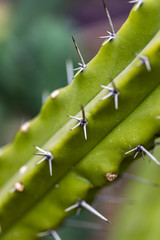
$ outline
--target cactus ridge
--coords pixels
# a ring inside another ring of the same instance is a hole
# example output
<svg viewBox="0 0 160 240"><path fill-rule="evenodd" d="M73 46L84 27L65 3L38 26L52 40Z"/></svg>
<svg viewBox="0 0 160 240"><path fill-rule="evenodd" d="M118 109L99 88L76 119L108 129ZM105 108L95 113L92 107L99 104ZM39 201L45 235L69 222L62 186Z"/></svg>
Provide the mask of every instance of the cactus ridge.
<svg viewBox="0 0 160 240"><path fill-rule="evenodd" d="M159 94L160 90L159 67L160 60L159 51L160 47L159 43L160 35L159 29L160 21L159 11L160 7L159 0L154 0L151 5L148 0L136 11L132 11L129 18L118 33L116 38L101 48L97 56L88 64L84 71L79 73L71 85L52 94L42 108L40 115L28 124L24 131L20 130L16 136L13 143L3 149L0 158L0 173L2 177L0 195L0 224L2 228L1 238L5 240L14 239L33 239L39 232L46 231L52 228L56 228L67 215L65 209L77 202L79 198L90 202L101 186L107 185L105 175L110 172L121 174L133 160L133 156L126 156L125 153L140 144L149 149L160 130L160 121L156 118L160 113L158 105L160 99ZM45 151L52 153L54 157L52 162L53 176L48 172L48 166L45 161L36 167L39 158L31 155L36 152L32 144L35 144ZM82 113L80 109L83 104L87 122L87 140L84 139L83 129L79 127L70 131L75 125L75 119L67 119L66 113L81 119ZM101 90L100 85L112 87L112 78L119 93L118 109L115 110L113 98L102 99L109 93L107 89ZM135 52L148 57L152 71L148 72L145 65L139 65L140 59ZM23 192L9 192L17 181L23 182L24 186ZM140 34L144 21L146 27L143 32L143 39ZM141 40L136 40L134 29ZM151 19L154 24L151 30L150 25ZM134 36L134 45L130 42ZM132 51L127 51L126 48L130 49L132 45ZM143 20L147 13L147 19ZM15 231L19 233L15 237ZM18 205L18 210L14 207Z"/></svg>

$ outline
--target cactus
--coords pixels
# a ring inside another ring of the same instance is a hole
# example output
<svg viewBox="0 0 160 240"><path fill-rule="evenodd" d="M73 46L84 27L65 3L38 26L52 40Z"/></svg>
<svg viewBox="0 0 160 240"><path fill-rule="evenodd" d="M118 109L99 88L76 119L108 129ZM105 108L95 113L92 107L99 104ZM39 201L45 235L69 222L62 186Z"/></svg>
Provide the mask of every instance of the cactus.
<svg viewBox="0 0 160 240"><path fill-rule="evenodd" d="M73 83L63 89L59 89L51 93L38 116L33 120L22 125L13 142L7 146L1 149L0 162L1 189L0 194L0 214L1 240L27 239L35 239L38 233L56 228L70 212L64 211L73 205L80 206L90 206L86 203L91 201L102 186L106 186L126 169L134 159L132 153L125 154L138 146L135 150L147 153L154 162L160 163L145 149L149 149L160 130L160 121L155 117L160 116L159 102L160 82L159 76L160 50L159 39L160 17L159 13L160 7L160 0L145 0L137 9L133 8L128 19L113 39L104 44L95 58L86 65L82 57L79 72L74 79ZM80 52L75 41L74 42L80 56ZM80 124L74 130L75 124ZM77 205L81 200L83 204ZM68 116L75 118L71 120Z"/></svg>
<svg viewBox="0 0 160 240"><path fill-rule="evenodd" d="M124 239L129 239L144 240L151 238L154 240L158 239L160 234L159 225L159 182L160 184L159 175L159 169L153 164L146 162L140 161L136 163L136 167L138 171L136 174L144 177L153 181L157 184L156 187L146 185L138 183L134 181L130 182L129 183L125 192L125 196L129 196L129 198L134 200L134 204L122 207L119 212L116 220L114 224L114 228L109 239L114 240L118 237ZM160 152L159 147L157 147L154 154L158 159ZM125 226L125 228L122 227Z"/></svg>

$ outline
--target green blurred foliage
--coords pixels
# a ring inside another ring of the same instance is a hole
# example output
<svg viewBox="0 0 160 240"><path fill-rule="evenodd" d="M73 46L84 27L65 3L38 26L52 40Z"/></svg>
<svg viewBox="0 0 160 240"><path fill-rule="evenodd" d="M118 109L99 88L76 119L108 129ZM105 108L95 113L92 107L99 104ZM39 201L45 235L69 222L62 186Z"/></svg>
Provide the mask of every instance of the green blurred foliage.
<svg viewBox="0 0 160 240"><path fill-rule="evenodd" d="M1 135L0 144L4 144L3 135L5 120L17 114L19 115L33 117L38 113L42 104L42 95L45 91L49 93L55 89L65 86L67 83L66 68L65 63L67 59L72 57L72 53L74 50L71 39L72 31L72 20L65 16L65 9L67 4L71 1L45 0L22 0L24 1L19 1L9 7L11 11L6 11L5 13L8 19L5 30L8 29L8 33L6 37L2 37L4 34L0 32L0 129ZM3 27L0 31L2 31L4 31Z"/></svg>
<svg viewBox="0 0 160 240"><path fill-rule="evenodd" d="M52 7L58 5L57 1L39 1L36 0L32 1L23 1L17 9L15 7L13 13L11 33L7 39L0 44L0 96L8 102L10 107L19 108L23 111L34 114L40 110L42 92L45 90L51 91L66 84L66 78L65 61L71 54L70 34L69 22L64 20L61 16L57 17L50 9Z"/></svg>
<svg viewBox="0 0 160 240"><path fill-rule="evenodd" d="M20 108L24 111L35 114L40 110L42 93L45 90L53 90L66 84L66 80L65 61L68 57L70 52L68 45L70 47L68 33L64 25L62 25L60 21L56 20L53 23L53 19L45 17L33 23L26 33L22 36L18 37L14 34L5 42L0 47L1 51L0 58L0 73L1 77L0 86L1 95L9 105L16 108Z"/></svg>

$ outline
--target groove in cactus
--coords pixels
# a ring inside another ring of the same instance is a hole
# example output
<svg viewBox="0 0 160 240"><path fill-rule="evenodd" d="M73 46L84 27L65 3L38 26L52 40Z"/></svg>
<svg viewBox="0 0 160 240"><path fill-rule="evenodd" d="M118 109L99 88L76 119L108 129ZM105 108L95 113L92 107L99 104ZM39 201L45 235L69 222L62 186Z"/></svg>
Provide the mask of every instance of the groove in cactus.
<svg viewBox="0 0 160 240"><path fill-rule="evenodd" d="M22 126L11 144L3 148L0 158L0 174L1 178L0 185L0 223L2 231L1 240L20 239L34 239L39 232L44 232L57 227L69 213L64 212L67 208L75 204L79 199L90 202L101 187L107 185L111 182L106 180L107 173L120 174L128 167L133 160L133 154L124 154L141 143L148 150L160 131L160 121L155 117L160 116L159 102L160 98L160 81L159 77L160 53L160 0L146 0L136 11L132 10L128 19L119 31L114 39L103 45L97 55L75 78L72 84L65 88L57 90L50 95L39 114L36 118ZM54 173L48 171L48 161L44 161L38 165L39 156L34 156L37 152L33 145L53 154L52 168ZM81 106L83 105L87 122L87 140L85 140L82 126L80 126L70 131L75 125L75 119L69 119L66 115L82 118ZM114 97L102 100L109 93L107 89L102 89L100 85L111 87L113 82L119 92L118 101L118 109L115 109ZM141 64L141 59L136 54L148 57L152 71L148 71L145 64ZM11 192L17 181L24 185L23 192L15 191Z"/></svg>

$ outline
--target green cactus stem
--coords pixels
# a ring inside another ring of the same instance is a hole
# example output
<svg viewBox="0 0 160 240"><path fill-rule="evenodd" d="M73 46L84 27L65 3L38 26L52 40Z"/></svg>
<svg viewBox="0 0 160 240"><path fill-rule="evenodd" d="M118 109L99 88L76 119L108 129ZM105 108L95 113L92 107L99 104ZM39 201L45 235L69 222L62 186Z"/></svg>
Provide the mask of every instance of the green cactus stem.
<svg viewBox="0 0 160 240"><path fill-rule="evenodd" d="M19 239L23 240L34 239L38 233L56 228L68 214L64 210L76 203L80 199L90 202L101 187L109 185L111 181L106 179L107 173L112 173L118 176L133 162L133 154L126 155L125 153L141 144L145 149L149 149L160 130L160 121L155 117L160 116L159 102L160 98L160 80L159 76L160 54L160 14L160 0L146 0L136 11L132 11L128 19L117 34L116 38L102 46L96 57L77 75L72 84L65 88L54 91L47 100L38 116L30 122L22 125L13 142L2 149L0 160L0 174L1 178L0 185L0 223L2 231L1 240ZM68 119L68 114L79 119L85 120L87 137L84 138L83 124L74 128L76 119ZM114 102L115 90L110 97L106 98L109 93L108 89L102 89L100 85L116 90L119 94L116 106ZM148 57L151 71L147 70L146 66L136 54ZM23 191L10 191L14 188L16 181L24 185ZM36 157L37 151L33 146L34 144L43 158ZM84 108L81 113L82 104ZM48 161L50 167L48 171ZM37 165L40 160L41 164Z"/></svg>

